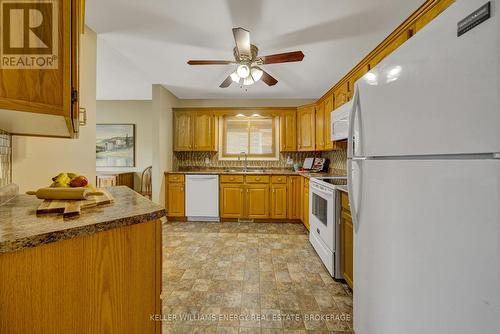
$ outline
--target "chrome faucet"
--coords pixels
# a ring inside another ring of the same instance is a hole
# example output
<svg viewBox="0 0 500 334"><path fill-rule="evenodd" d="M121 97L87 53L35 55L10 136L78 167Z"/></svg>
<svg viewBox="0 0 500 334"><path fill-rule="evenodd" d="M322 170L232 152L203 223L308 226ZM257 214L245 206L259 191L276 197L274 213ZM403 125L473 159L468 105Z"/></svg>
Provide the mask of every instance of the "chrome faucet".
<svg viewBox="0 0 500 334"><path fill-rule="evenodd" d="M241 156L243 153L245 157L244 164L243 172L245 172L245 174L248 170L248 157L246 152L242 151L238 156L238 161L241 161Z"/></svg>

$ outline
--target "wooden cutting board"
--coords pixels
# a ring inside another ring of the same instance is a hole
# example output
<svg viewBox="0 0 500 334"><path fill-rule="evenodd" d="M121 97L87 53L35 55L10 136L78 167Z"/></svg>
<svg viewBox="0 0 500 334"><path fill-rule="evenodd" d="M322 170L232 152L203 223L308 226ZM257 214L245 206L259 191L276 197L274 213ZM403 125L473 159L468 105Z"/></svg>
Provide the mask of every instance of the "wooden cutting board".
<svg viewBox="0 0 500 334"><path fill-rule="evenodd" d="M101 205L111 204L114 200L111 194L107 191L103 189L98 190L103 193L103 195L95 196L90 196L84 200L44 200L40 205L36 211L37 215L43 214L58 213L62 213L65 218L77 217L81 214L81 210L84 209Z"/></svg>

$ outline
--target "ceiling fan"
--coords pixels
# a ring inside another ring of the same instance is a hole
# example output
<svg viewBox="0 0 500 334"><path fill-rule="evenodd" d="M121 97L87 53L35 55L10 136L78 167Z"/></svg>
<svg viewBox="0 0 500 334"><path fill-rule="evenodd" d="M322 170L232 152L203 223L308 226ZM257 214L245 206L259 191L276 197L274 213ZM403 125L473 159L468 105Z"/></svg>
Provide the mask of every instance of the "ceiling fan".
<svg viewBox="0 0 500 334"><path fill-rule="evenodd" d="M258 48L254 45L250 43L250 32L242 27L232 29L236 45L233 50L235 61L217 60L190 60L186 63L190 65L221 65L238 64L236 70L227 77L220 85L221 88L226 88L230 86L232 82L247 86L251 85L260 80L264 82L269 86L275 85L278 81L273 77L258 66L264 65L280 63L302 61L304 57L303 51L297 51L258 57Z"/></svg>

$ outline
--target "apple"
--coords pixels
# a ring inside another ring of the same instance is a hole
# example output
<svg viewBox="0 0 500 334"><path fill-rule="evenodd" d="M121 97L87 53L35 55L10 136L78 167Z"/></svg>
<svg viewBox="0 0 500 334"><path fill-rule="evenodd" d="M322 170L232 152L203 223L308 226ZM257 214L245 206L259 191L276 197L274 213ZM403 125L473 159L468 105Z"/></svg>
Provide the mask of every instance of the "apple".
<svg viewBox="0 0 500 334"><path fill-rule="evenodd" d="M72 187L83 187L87 186L88 182L88 180L86 177L82 176L77 176L71 180L70 185Z"/></svg>

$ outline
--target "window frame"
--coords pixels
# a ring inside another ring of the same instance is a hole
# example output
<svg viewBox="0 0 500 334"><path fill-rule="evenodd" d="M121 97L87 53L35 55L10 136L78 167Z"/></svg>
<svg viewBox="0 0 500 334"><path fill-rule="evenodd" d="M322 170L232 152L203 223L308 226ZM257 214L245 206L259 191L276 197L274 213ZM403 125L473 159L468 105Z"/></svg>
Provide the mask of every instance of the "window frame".
<svg viewBox="0 0 500 334"><path fill-rule="evenodd" d="M221 117L220 123L221 121L220 127L223 131L220 131L220 140L219 147L220 149L219 160L238 160L241 154L231 154L227 153L226 141L227 139L227 120L232 118L236 119L240 117L248 120L250 125L252 119L257 119L261 118L268 119L270 118L272 121L272 153L262 154L251 154L247 153L248 160L258 161L260 160L262 161L279 160L278 137L279 133L277 116L273 115L261 115L257 117L247 116L229 115L225 115ZM248 136L247 151L250 147L250 136ZM250 132L249 125L247 128L249 134Z"/></svg>

